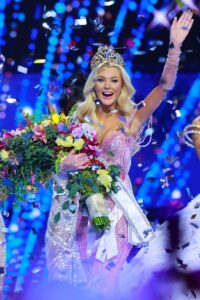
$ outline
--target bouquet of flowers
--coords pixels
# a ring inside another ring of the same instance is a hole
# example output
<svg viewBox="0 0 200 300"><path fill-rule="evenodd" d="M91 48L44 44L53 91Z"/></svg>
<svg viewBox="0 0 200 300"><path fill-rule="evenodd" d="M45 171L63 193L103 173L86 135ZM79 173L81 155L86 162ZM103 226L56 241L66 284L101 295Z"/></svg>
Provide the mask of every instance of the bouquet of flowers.
<svg viewBox="0 0 200 300"><path fill-rule="evenodd" d="M0 140L0 200L6 200L10 194L14 194L17 200L14 204L18 206L20 202L25 200L25 195L29 192L37 192L39 186L48 184L52 178L53 174L58 173L62 160L72 151L75 153L86 153L90 159L91 165L89 168L73 172L69 172L66 190L67 190L66 201L63 206L63 209L75 210L74 197L79 193L81 205L87 208L93 223L97 229L102 230L108 227L110 223L104 197L113 191L117 193L116 179L120 172L118 167L114 165L107 166L98 159L100 152L99 146L96 139L96 133L88 123L73 123L71 116L67 117L63 114L54 113L49 116L42 115L42 119L38 121L31 115L24 115L23 122L20 128L10 131L4 131L2 138ZM59 221L60 216L59 213L55 216L55 222Z"/></svg>

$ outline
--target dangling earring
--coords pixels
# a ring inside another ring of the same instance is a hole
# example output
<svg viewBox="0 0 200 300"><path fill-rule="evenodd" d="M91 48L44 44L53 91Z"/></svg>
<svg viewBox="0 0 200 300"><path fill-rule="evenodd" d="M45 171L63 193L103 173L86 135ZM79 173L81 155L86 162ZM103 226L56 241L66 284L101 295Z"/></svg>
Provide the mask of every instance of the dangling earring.
<svg viewBox="0 0 200 300"><path fill-rule="evenodd" d="M101 101L97 98L96 97L95 102L96 106L100 105L101 103Z"/></svg>
<svg viewBox="0 0 200 300"><path fill-rule="evenodd" d="M96 105L97 106L101 104L101 102L97 97L95 92L94 91L92 92L94 101Z"/></svg>

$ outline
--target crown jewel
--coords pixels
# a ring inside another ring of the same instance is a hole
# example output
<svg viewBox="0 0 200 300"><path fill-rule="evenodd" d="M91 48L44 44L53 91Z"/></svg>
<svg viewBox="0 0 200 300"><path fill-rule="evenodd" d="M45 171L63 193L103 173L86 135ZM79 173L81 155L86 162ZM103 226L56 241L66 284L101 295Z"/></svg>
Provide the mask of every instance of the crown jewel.
<svg viewBox="0 0 200 300"><path fill-rule="evenodd" d="M124 61L122 57L119 53L115 51L111 45L106 45L98 47L98 50L94 55L91 61L91 70L92 70L98 66L100 64L104 62L112 62L122 66L124 66Z"/></svg>

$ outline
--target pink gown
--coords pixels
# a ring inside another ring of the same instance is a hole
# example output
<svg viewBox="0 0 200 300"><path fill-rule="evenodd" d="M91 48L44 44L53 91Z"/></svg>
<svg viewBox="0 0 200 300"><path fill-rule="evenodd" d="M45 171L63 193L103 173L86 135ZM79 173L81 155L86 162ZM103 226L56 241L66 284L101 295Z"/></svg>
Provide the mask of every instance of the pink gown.
<svg viewBox="0 0 200 300"><path fill-rule="evenodd" d="M75 286L84 285L91 291L97 291L111 299L112 295L116 300L120 294L126 299L165 300L173 300L200 299L200 292L197 290L194 291L188 288L184 281L180 280L181 275L175 279L167 273L171 267L187 274L198 271L200 267L200 194L195 198L182 210L178 212L183 235L180 241L179 247L172 253L165 250L168 246L168 221L157 227L154 238L147 246L140 249L135 257L128 264L126 260L133 246L129 244L127 236L128 226L126 219L123 215L115 227L115 235L117 242L118 254L110 260L100 261L96 258L100 237L91 225L87 216L79 209L74 215L68 211L62 211L61 206L66 199L66 194L58 195L54 192L52 205L48 222L46 237L46 245L47 263L50 279L69 283ZM101 145L102 151L102 157L109 163L119 164L122 170L121 177L125 186L132 192L130 180L128 174L130 167L132 155L138 151L140 147L133 138L118 130L106 139ZM55 177L54 188L57 185L65 186L67 180ZM54 215L61 210L61 220L55 225L53 221ZM107 198L108 207L112 208L115 204L111 198ZM186 269L181 269L181 261L186 265ZM115 155L109 155L110 151Z"/></svg>
<svg viewBox="0 0 200 300"><path fill-rule="evenodd" d="M62 202L66 199L66 195L58 195L54 192L52 205L48 222L46 237L46 244L47 262L50 279L68 282L74 285L84 284L91 289L97 290L104 294L109 295L118 294L118 281L119 275L130 252L132 245L128 243L127 231L127 222L123 214L115 228L115 236L117 241L118 253L114 258L102 262L96 259L95 255L97 250L100 238L99 233L95 232L88 219L80 210L74 214L67 211L62 212L61 206ZM130 168L132 155L138 151L140 147L136 142L134 138L120 130L116 130L113 134L103 141L101 146L102 152L101 156L110 164L116 164L120 166L121 170L121 178L128 189L132 193L131 183L128 174ZM57 185L65 186L67 180L55 177L54 187ZM59 211L61 211L61 220L56 224L53 223L53 217ZM106 202L111 210L115 205L112 199L108 197ZM111 151L113 155L110 155Z"/></svg>

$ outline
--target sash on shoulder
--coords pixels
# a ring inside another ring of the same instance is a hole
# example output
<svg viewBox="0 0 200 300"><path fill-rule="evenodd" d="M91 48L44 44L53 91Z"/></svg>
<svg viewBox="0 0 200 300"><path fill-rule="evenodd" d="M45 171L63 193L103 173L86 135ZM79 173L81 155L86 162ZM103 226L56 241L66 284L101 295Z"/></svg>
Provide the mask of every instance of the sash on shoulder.
<svg viewBox="0 0 200 300"><path fill-rule="evenodd" d="M146 216L137 202L134 196L126 187L120 178L118 178L118 184L117 182L118 189L117 193L112 192L110 197L114 202L116 206L113 209L109 216L111 220L111 228L106 230L100 240L96 255L96 259L100 260L102 263L106 259L110 259L114 257L118 254L117 243L115 233L115 227L117 223L120 219L123 214L128 222L128 242L133 245L139 246L143 246L147 244L154 236L154 232L152 227L149 222Z"/></svg>

